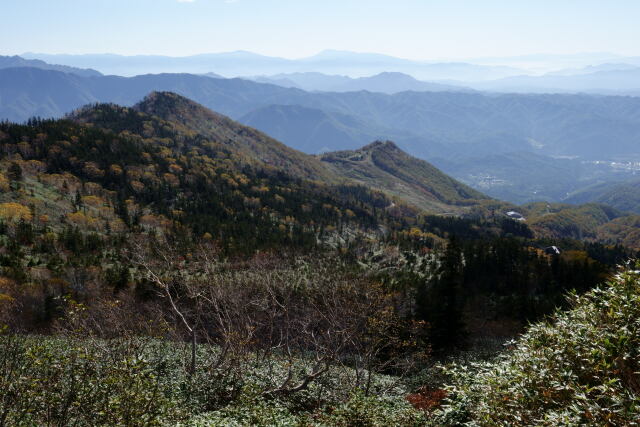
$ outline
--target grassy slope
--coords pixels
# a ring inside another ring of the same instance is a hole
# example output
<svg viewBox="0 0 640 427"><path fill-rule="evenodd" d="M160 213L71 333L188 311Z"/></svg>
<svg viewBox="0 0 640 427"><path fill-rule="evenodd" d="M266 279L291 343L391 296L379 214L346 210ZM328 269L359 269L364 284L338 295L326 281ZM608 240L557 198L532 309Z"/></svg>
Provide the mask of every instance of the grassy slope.
<svg viewBox="0 0 640 427"><path fill-rule="evenodd" d="M478 200L488 199L486 196L446 175L428 163L410 156L403 152L393 142L376 142L354 151L344 151L324 154L320 157L327 165L338 173L370 187L377 188L400 197L412 204L427 211L442 213L460 213L464 211L466 206L476 204Z"/></svg>

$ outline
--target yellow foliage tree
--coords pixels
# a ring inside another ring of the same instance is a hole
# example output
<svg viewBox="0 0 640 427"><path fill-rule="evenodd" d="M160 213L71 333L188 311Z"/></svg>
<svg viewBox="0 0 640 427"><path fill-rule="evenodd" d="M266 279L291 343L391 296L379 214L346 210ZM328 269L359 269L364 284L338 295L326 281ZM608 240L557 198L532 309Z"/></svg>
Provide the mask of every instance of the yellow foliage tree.
<svg viewBox="0 0 640 427"><path fill-rule="evenodd" d="M4 174L0 173L0 191L1 191L5 192L10 190L10 183L8 179Z"/></svg>
<svg viewBox="0 0 640 427"><path fill-rule="evenodd" d="M90 226L96 223L96 219L81 212L77 212L73 213L68 213L66 216L68 221L75 225L80 226Z"/></svg>
<svg viewBox="0 0 640 427"><path fill-rule="evenodd" d="M32 217L31 211L28 207L19 203L9 202L0 204L0 218L10 221L16 222L22 220L27 221L31 221Z"/></svg>
<svg viewBox="0 0 640 427"><path fill-rule="evenodd" d="M94 178L98 178L104 176L104 171L100 169L98 165L94 162L85 162L83 169L83 172L87 174L89 177Z"/></svg>
<svg viewBox="0 0 640 427"><path fill-rule="evenodd" d="M112 164L109 168L109 173L113 175L118 176L122 175L123 171L122 167L116 164Z"/></svg>
<svg viewBox="0 0 640 427"><path fill-rule="evenodd" d="M90 195L88 196L83 196L81 199L83 204L87 206L90 206L96 208L100 207L105 204L105 201L101 198L97 196Z"/></svg>

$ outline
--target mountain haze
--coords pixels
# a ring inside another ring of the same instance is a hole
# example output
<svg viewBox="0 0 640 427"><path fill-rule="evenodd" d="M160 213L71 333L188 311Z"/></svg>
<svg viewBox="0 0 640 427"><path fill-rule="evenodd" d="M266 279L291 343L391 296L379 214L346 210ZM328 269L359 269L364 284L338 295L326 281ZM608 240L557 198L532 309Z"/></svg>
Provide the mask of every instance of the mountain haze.
<svg viewBox="0 0 640 427"><path fill-rule="evenodd" d="M50 64L40 60L34 59L25 59L19 56L0 56L0 69L11 68L17 68L28 67L49 70L58 71L66 73L75 74L80 76L89 77L101 76L102 74L95 70L88 68L79 68L60 65Z"/></svg>
<svg viewBox="0 0 640 427"><path fill-rule="evenodd" d="M249 78L257 82L274 84L284 87L297 88L309 91L344 92L366 91L390 94L406 91L438 92L443 91L471 91L464 87L431 82L420 81L407 74L396 72L385 72L373 76L356 78L351 78L346 76L328 75L317 73L295 73Z"/></svg>
<svg viewBox="0 0 640 427"><path fill-rule="evenodd" d="M594 67L590 69L579 71L574 75L559 74L555 73L541 76L514 76L487 82L474 83L468 85L478 90L485 90L505 92L530 93L586 93L632 95L640 89L640 67L622 64L605 67Z"/></svg>
<svg viewBox="0 0 640 427"><path fill-rule="evenodd" d="M35 53L24 53L23 58L35 59L82 68L95 68L106 74L114 74L126 76L151 73L170 73L183 72L201 74L212 72L228 76L239 76L246 75L248 70L252 70L253 75L270 75L284 73L315 72L356 76L367 76L390 71L406 73L423 80L431 80L454 79L468 81L478 81L522 74L522 70L510 67L490 65L478 65L460 62L436 62L407 60L386 55L332 50L327 50L310 57L298 59L289 59L266 56L245 51L203 54L181 57L174 57L155 55L142 55L128 56L108 54L58 55Z"/></svg>
<svg viewBox="0 0 640 427"><path fill-rule="evenodd" d="M292 147L311 154L349 149L355 149L379 139L392 138L399 143L405 139L411 139L411 134L393 129L385 128L363 118L352 115L296 105L270 105L253 111L239 118L240 122L259 129Z"/></svg>

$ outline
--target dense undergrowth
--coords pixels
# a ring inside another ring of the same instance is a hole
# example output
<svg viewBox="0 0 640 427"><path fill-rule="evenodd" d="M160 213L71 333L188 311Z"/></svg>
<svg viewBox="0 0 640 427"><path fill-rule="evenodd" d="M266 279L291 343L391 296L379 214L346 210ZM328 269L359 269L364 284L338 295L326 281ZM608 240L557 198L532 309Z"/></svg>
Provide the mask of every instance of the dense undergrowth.
<svg viewBox="0 0 640 427"><path fill-rule="evenodd" d="M395 378L386 376L376 377L368 394L353 387L355 371L333 368L319 381L299 393L271 397L264 394L275 382L286 374L288 360L282 359L273 364L264 363L254 357L244 360L235 373L207 367L213 365L216 351L203 345L197 351L204 368L191 375L185 369L181 345L164 341L138 338L109 340L12 336L0 338L0 365L2 369L0 379L0 425L117 425L132 426L177 424L188 425L419 425L426 420L424 413L414 410L404 398L406 391ZM310 363L302 358L295 361L300 371Z"/></svg>
<svg viewBox="0 0 640 427"><path fill-rule="evenodd" d="M573 309L556 313L549 321L535 324L506 352L495 361L464 366L452 366L449 371L454 379L445 409L439 414L438 422L447 425L541 425L551 426L566 425L637 425L640 421L640 274L638 270L629 269L621 273L608 283L582 296L572 296Z"/></svg>

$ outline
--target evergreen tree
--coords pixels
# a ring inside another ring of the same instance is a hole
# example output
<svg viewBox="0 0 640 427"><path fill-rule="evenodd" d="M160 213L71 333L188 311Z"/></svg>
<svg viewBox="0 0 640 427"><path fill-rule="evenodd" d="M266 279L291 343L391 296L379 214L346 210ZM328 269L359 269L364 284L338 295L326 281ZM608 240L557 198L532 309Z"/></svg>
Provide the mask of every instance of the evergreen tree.
<svg viewBox="0 0 640 427"><path fill-rule="evenodd" d="M418 289L416 313L419 319L427 322L429 329L430 344L435 352L464 344L466 336L465 325L463 318L461 295L464 276L462 250L456 238L452 237L449 241L436 275L430 280L424 281Z"/></svg>
<svg viewBox="0 0 640 427"><path fill-rule="evenodd" d="M11 182L11 189L16 190L20 188L20 183L23 179L23 172L21 166L16 162L12 162L7 171L8 178Z"/></svg>
<svg viewBox="0 0 640 427"><path fill-rule="evenodd" d="M11 181L22 181L23 177L23 172L21 166L16 162L12 162L8 169L8 176Z"/></svg>

